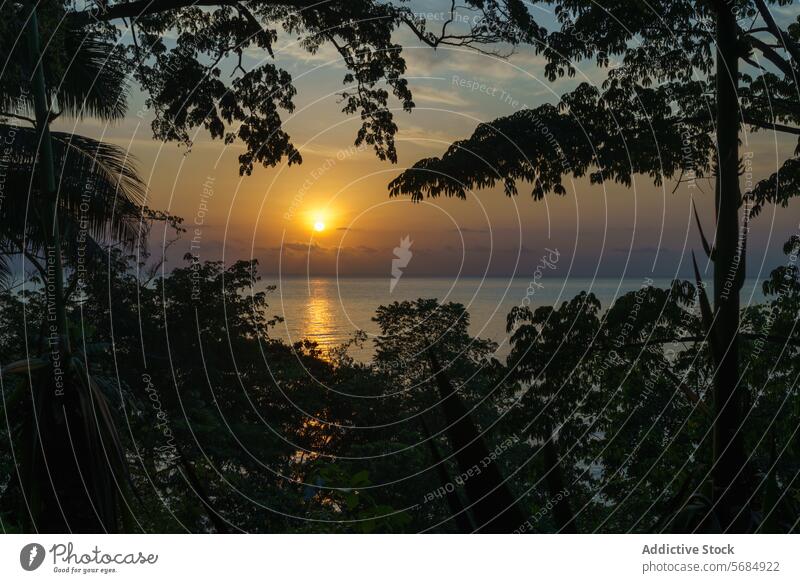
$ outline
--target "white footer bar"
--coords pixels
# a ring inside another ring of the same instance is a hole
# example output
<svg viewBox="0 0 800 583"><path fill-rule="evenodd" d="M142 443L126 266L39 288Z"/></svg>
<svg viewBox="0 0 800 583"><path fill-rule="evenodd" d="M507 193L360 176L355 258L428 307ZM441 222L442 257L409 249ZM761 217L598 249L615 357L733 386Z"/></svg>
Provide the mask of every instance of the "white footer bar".
<svg viewBox="0 0 800 583"><path fill-rule="evenodd" d="M573 581L718 581L800 581L800 538L783 535L490 535L468 536L428 535L67 535L0 535L0 581L96 581L131 582L158 581L227 582L247 580L272 581L323 581L327 583L460 582Z"/></svg>

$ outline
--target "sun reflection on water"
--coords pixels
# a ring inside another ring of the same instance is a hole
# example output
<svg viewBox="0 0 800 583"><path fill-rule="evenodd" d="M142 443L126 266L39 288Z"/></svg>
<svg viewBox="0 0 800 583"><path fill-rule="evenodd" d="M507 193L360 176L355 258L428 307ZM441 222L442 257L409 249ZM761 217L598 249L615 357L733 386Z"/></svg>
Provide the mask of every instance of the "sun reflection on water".
<svg viewBox="0 0 800 583"><path fill-rule="evenodd" d="M334 282L321 279L316 279L308 282L308 299L303 317L303 325L304 337L318 343L321 349L326 350L332 348L335 344L336 333L333 329L335 322L335 306L330 298L335 297L335 292L332 288Z"/></svg>

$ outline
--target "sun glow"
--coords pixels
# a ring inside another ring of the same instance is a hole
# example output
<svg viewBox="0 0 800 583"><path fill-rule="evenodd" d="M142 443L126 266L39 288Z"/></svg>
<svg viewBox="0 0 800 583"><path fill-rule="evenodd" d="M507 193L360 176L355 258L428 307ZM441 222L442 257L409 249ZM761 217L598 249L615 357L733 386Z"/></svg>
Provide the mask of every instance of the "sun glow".
<svg viewBox="0 0 800 583"><path fill-rule="evenodd" d="M340 217L339 213L329 205L323 204L311 206L303 214L300 220L299 228L312 235L317 235L323 237L337 230Z"/></svg>
<svg viewBox="0 0 800 583"><path fill-rule="evenodd" d="M318 208L317 210L311 212L307 215L308 225L314 232L321 233L329 227L330 212L328 208L322 209Z"/></svg>

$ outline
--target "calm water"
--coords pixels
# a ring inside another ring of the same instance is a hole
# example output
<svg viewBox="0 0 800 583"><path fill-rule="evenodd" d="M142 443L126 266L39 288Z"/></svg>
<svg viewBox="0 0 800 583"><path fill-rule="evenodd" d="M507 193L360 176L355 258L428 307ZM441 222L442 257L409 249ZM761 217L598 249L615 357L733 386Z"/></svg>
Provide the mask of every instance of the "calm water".
<svg viewBox="0 0 800 583"><path fill-rule="evenodd" d="M285 278L278 282L265 277L264 284L276 284L278 289L269 296L269 313L283 316L284 320L272 334L291 342L307 338L318 342L325 350L346 342L358 330L364 330L371 338L380 331L371 319L379 305L422 297L463 303L471 315L471 333L500 343L499 356L507 354L506 316L512 307L519 305L525 296L531 279L475 278L402 278L393 291L389 291L389 278ZM541 280L531 300L531 306L554 305L570 299L583 290L593 291L606 309L618 296L642 287L643 279L592 279L572 278L565 280L552 278ZM763 299L758 282L749 279L742 291L742 304ZM371 340L361 350L351 349L352 356L364 362L371 360L374 350ZM654 279L656 287L669 287L669 279Z"/></svg>

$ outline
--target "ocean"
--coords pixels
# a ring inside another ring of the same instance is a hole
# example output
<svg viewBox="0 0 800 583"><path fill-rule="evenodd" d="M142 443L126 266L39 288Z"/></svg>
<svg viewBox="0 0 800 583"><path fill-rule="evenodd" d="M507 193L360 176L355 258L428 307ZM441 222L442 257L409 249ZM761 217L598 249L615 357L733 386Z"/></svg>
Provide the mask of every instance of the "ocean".
<svg viewBox="0 0 800 583"><path fill-rule="evenodd" d="M329 350L348 341L358 329L364 331L370 339L362 349L351 348L350 355L362 362L369 362L375 352L371 339L380 331L372 319L378 306L397 301L436 297L441 302L451 301L464 304L470 314L470 330L473 335L493 340L499 344L498 357L508 354L508 337L506 331L506 316L513 307L521 304L524 298L530 298L531 306L559 305L584 290L593 292L606 309L615 299L628 292L638 290L646 279L542 278L532 286L529 278L414 278L401 278L390 292L390 277L320 277L316 278L288 277L277 279L265 276L262 284L278 286L268 297L269 314L282 316L285 320L276 326L271 335L291 343L306 338L317 342L323 350ZM763 301L760 282L748 278L742 291L742 305ZM653 278L653 286L667 288L671 280ZM535 292L529 295L529 287Z"/></svg>

